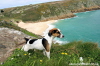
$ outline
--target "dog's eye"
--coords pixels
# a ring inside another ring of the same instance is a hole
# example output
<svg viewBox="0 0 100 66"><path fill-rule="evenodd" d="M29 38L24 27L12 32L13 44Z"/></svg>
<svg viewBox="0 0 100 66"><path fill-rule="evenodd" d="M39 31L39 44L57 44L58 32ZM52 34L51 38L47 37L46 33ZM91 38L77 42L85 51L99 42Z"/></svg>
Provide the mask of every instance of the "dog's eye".
<svg viewBox="0 0 100 66"><path fill-rule="evenodd" d="M53 33L56 33L57 30L54 30Z"/></svg>
<svg viewBox="0 0 100 66"><path fill-rule="evenodd" d="M60 34L60 32L56 32L59 34Z"/></svg>

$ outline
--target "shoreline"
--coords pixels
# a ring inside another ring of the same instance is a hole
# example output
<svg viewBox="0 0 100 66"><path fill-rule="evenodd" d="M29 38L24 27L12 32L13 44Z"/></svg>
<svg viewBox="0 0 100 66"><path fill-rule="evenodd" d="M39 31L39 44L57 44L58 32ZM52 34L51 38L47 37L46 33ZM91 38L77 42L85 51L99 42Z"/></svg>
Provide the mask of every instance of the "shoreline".
<svg viewBox="0 0 100 66"><path fill-rule="evenodd" d="M18 26L27 30L30 32L31 32L38 35L44 36L44 35L50 28L51 30L51 26L49 29L50 24L57 22L59 20L64 19L66 18L58 18L60 19L56 18L58 19L52 19L42 20L34 23L30 22L29 23L27 22L25 23L21 21L18 23L17 24ZM92 10L88 10L84 11L74 12L77 13L89 11L94 11ZM70 17L65 17L67 18L71 18L76 16L73 12L74 16L73 17L72 13ZM96 8L95 10L97 10ZM98 10L100 10L99 8ZM53 28L53 27L52 26L52 28Z"/></svg>
<svg viewBox="0 0 100 66"><path fill-rule="evenodd" d="M28 30L28 31L38 35L43 35L47 32L44 32L48 30L49 28L50 30L49 25L56 22L57 22L57 20L51 20L42 22L32 23L25 23L21 21L22 22L17 23L18 26L24 29Z"/></svg>

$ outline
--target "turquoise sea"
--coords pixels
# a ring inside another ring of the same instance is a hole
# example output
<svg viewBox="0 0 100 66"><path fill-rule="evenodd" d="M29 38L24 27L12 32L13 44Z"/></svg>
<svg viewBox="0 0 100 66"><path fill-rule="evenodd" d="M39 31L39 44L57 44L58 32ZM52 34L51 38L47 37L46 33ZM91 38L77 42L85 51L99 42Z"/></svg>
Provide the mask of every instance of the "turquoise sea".
<svg viewBox="0 0 100 66"><path fill-rule="evenodd" d="M100 10L96 10L94 11L86 11L88 12L75 13L76 17L64 19L59 20L53 24L55 27L60 29L64 35L65 37L61 39L58 38L54 39L60 42L67 42L78 41L83 40L81 41L95 42L99 44L100 47Z"/></svg>

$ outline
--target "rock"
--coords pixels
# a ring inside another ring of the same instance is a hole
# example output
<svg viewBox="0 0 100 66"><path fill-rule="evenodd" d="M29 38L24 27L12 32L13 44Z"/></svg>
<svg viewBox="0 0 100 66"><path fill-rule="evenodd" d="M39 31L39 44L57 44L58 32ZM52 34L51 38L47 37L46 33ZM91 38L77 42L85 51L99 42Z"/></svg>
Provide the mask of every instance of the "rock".
<svg viewBox="0 0 100 66"><path fill-rule="evenodd" d="M6 48L4 45L0 44L0 50L2 48Z"/></svg>
<svg viewBox="0 0 100 66"><path fill-rule="evenodd" d="M22 47L23 43L24 45L25 43L24 37L32 37L30 36L29 36L20 31L14 30L15 29L4 28L0 28L0 62L2 62L6 60L8 56L9 57L11 55L13 50L19 47ZM34 38L34 37L33 36L33 38Z"/></svg>
<svg viewBox="0 0 100 66"><path fill-rule="evenodd" d="M16 36L12 39L17 40L19 38Z"/></svg>

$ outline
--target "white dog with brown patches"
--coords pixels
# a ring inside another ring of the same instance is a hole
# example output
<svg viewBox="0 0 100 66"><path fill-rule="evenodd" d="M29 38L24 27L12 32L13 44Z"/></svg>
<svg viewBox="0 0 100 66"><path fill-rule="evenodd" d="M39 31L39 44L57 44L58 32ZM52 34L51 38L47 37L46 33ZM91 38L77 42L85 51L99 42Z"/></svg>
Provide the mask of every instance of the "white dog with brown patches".
<svg viewBox="0 0 100 66"><path fill-rule="evenodd" d="M43 50L43 54L46 55L50 60L50 51L53 39L56 37L63 38L64 37L62 33L61 33L59 29L55 28L54 28L50 30L49 30L48 34L43 38L39 39L29 39L25 38L26 42L26 45L25 45L21 48L25 50L23 51L28 51L30 49L34 49Z"/></svg>

